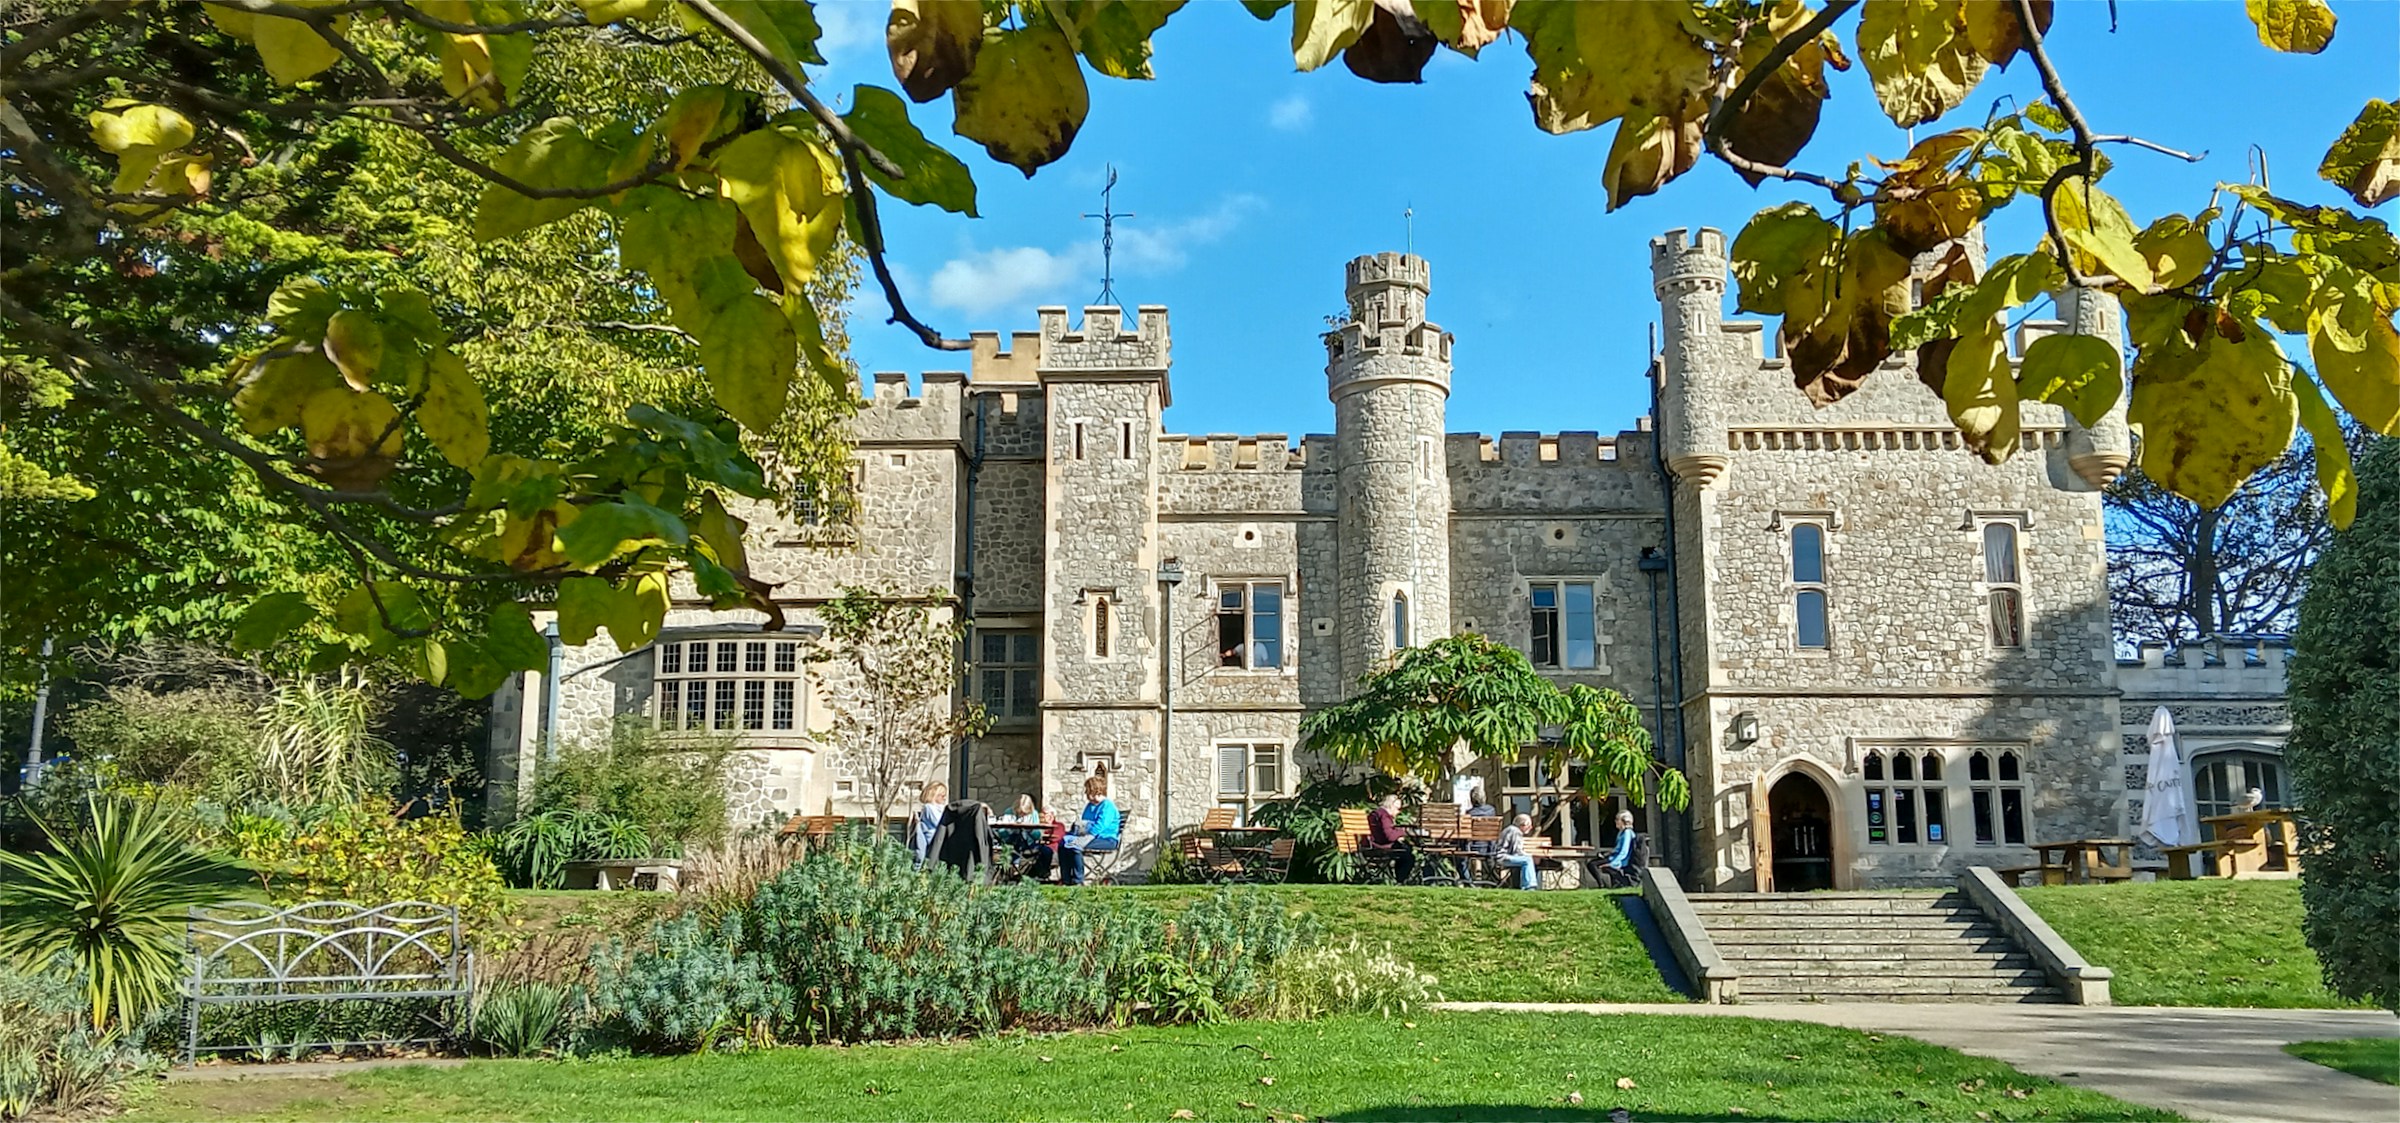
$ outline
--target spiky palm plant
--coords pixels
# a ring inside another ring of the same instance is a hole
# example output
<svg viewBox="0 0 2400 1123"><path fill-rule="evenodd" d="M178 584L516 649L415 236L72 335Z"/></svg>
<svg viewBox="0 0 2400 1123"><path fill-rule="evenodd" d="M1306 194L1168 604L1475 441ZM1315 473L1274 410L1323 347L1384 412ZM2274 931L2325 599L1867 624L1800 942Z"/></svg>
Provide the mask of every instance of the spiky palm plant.
<svg viewBox="0 0 2400 1123"><path fill-rule="evenodd" d="M218 880L231 867L182 841L155 805L94 797L88 803L92 825L88 833L71 836L36 818L52 849L29 855L0 850L0 954L31 966L67 952L85 978L95 1030L132 1025L170 993L182 968L182 926L191 906L215 903L224 896Z"/></svg>

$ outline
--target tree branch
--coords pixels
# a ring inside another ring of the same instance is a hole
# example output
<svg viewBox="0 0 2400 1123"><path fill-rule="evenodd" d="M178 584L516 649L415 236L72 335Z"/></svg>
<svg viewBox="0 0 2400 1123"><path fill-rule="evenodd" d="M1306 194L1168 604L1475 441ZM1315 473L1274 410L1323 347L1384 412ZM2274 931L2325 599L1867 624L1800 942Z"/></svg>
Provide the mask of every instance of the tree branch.
<svg viewBox="0 0 2400 1123"><path fill-rule="evenodd" d="M80 32L94 23L119 16L134 6L129 0L106 0L69 10L66 14L39 25L16 41L0 49L0 74L12 75L25 59Z"/></svg>
<svg viewBox="0 0 2400 1123"><path fill-rule="evenodd" d="M886 321L911 329L926 346L940 350L968 350L972 341L948 338L910 313L886 262L882 230L874 192L860 167L855 153L845 150L842 156L851 188L851 200L857 211L864 250L885 297L891 314Z"/></svg>
<svg viewBox="0 0 2400 1123"><path fill-rule="evenodd" d="M1730 165L1750 174L1812 184L1840 194L1843 185L1821 175L1758 162L1733 152L1724 142L1723 132L1761 86L1797 52L1855 6L1859 0L1831 0L1805 25L1779 40L1712 111L1704 129L1704 147Z"/></svg>
<svg viewBox="0 0 2400 1123"><path fill-rule="evenodd" d="M893 161L858 138L838 115L834 114L808 90L805 80L773 55L749 30L727 15L710 0L685 0L686 6L750 55L789 94L815 118L844 152L862 154L878 172L897 179L906 179L905 172Z"/></svg>

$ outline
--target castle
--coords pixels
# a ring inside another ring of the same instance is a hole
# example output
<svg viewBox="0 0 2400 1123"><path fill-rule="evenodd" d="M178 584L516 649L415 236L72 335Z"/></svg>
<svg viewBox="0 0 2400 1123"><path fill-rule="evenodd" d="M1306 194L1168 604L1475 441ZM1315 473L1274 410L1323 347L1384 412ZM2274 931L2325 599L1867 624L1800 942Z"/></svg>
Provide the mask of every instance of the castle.
<svg viewBox="0 0 2400 1123"><path fill-rule="evenodd" d="M743 815L861 811L865 792L821 741L827 685L803 656L817 607L845 585L952 589L971 628L962 683L995 719L989 733L958 745L947 776L960 794L1004 806L1022 791L1070 812L1086 775L1106 770L1137 867L1155 859L1160 834L1294 791L1311 765L1299 724L1401 648L1467 630L1519 647L1554 681L1618 689L1649 715L1663 758L1686 769L1695 795L1687 816L1640 810L1664 858L1700 889L1848 887L1944 883L1965 865L2030 865L2030 842L2126 834L2140 743L2125 743L2108 619L2100 488L2127 463L2122 413L2088 429L2056 407L2027 403L2018 454L1994 467L1965 449L1941 402L1897 359L1836 405L1813 408L1755 322L1727 321L1724 235L1676 230L1653 241L1651 265L1664 328L1653 414L1627 432L1447 433L1453 337L1428 319L1430 266L1412 254L1378 253L1347 264L1348 320L1325 336L1333 435L1172 435L1168 310L1043 307L1037 333L975 335L971 373L879 374L855 424L855 508L751 512L753 569L778 586L793 626L762 635L755 618L680 598L656 644L626 655L599 644L564 651L555 675L520 675L496 700L493 777L520 790L558 739L594 738L622 719L731 730L749 750L736 784ZM1562 842L1599 838L1614 806L1572 799L1525 761L1475 765L1495 804L1564 808L1551 833ZM2021 324L2013 348L2051 330L2120 338L2114 301L2065 294L2059 321Z"/></svg>

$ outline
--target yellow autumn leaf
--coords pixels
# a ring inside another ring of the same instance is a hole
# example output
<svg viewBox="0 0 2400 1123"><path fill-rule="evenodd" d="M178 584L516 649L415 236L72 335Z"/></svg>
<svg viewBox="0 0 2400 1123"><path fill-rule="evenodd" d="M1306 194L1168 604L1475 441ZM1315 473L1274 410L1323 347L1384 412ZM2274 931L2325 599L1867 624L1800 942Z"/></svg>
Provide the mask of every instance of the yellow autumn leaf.
<svg viewBox="0 0 2400 1123"><path fill-rule="evenodd" d="M1901 127L1913 127L1934 120L1960 104L1980 81L1989 65L1968 36L1961 0L1866 0L1857 33L1858 54L1886 114Z"/></svg>
<svg viewBox="0 0 2400 1123"><path fill-rule="evenodd" d="M2201 333L2195 346L2167 343L2143 348L2134 368L2127 420L2140 433L2140 467L2145 474L2177 494L2209 508L2223 505L2246 479L2285 451L2294 432L2298 409L2289 366L2272 336L2255 324L2237 324L2224 318Z"/></svg>
<svg viewBox="0 0 2400 1123"><path fill-rule="evenodd" d="M729 196L747 219L750 229L777 269L788 291L796 292L814 277L818 261L831 251L844 216L843 179L840 164L812 135L790 127L771 127L748 132L730 143L719 153L714 166Z"/></svg>
<svg viewBox="0 0 2400 1123"><path fill-rule="evenodd" d="M301 423L303 408L318 391L341 386L341 375L331 362L316 354L282 356L262 364L253 376L236 392L232 403L246 433L260 438Z"/></svg>
<svg viewBox="0 0 2400 1123"><path fill-rule="evenodd" d="M2246 9L2263 43L2281 52L2315 54L2322 51L2334 37L2337 19L2325 0L2246 0Z"/></svg>
<svg viewBox="0 0 2400 1123"><path fill-rule="evenodd" d="M428 363L424 395L416 412L417 422L445 459L458 468L471 468L489 452L488 414L485 399L460 358L446 349L437 352Z"/></svg>
<svg viewBox="0 0 2400 1123"><path fill-rule="evenodd" d="M1996 318L1978 322L1961 335L1949 356L1942 393L1950 416L1968 442L1988 463L2003 463L2016 451L2020 436L2020 413L2016 383L2009 361L2004 322Z"/></svg>
<svg viewBox="0 0 2400 1123"><path fill-rule="evenodd" d="M2053 214L2061 232L2085 273L2108 273L2138 290L2148 288L2155 282L2148 261L2136 246L2137 232L2122 204L2088 180L2078 177L2063 182L2051 197Z"/></svg>
<svg viewBox="0 0 2400 1123"><path fill-rule="evenodd" d="M333 386L316 391L306 400L301 413L301 426L311 456L321 460L347 460L370 456L395 457L402 451L397 409L381 393L355 391L346 386Z"/></svg>
<svg viewBox="0 0 2400 1123"><path fill-rule="evenodd" d="M1293 21L1291 42L1296 68L1303 72L1317 69L1358 40L1373 19L1374 0L1296 0L1292 7Z"/></svg>
<svg viewBox="0 0 2400 1123"><path fill-rule="evenodd" d="M926 103L959 85L980 66L979 55L986 41L982 7L978 0L893 0L886 30L887 48L895 77L913 102Z"/></svg>
<svg viewBox="0 0 2400 1123"><path fill-rule="evenodd" d="M325 70L343 59L340 50L313 26L299 19L262 14L252 14L249 23L251 41L258 50L271 78L281 85L293 85ZM345 34L351 17L346 13L333 18L331 31L338 35ZM332 0L286 0L297 7L328 7Z"/></svg>
<svg viewBox="0 0 2400 1123"><path fill-rule="evenodd" d="M1525 0L1512 11L1512 27L1524 35L1535 65L1530 97L1538 126L1554 134L1590 128L1639 109L1662 115L1679 115L1690 98L1706 91L1713 57L1685 23L1683 5L1642 3L1576 3L1563 0Z"/></svg>
<svg viewBox="0 0 2400 1123"><path fill-rule="evenodd" d="M2299 423L2309 432L2319 486L2326 498L2329 521L2338 530L2346 530L2355 518L2358 489L2351 456L2340 422L2312 379L2302 372L2291 380L2297 399Z"/></svg>

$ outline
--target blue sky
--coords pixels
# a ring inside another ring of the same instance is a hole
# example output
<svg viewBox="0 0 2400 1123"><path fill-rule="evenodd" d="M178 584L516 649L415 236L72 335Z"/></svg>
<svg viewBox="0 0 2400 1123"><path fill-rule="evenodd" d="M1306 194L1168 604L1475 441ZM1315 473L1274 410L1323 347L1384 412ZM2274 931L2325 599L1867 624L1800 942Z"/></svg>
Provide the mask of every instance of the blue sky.
<svg viewBox="0 0 2400 1123"><path fill-rule="evenodd" d="M888 202L884 209L894 266L913 311L945 332L1032 330L1037 304L1089 304L1100 292L1099 224L1077 216L1097 210L1105 164L1118 167L1117 208L1136 215L1118 226L1116 291L1126 304L1168 304L1175 338L1169 432L1328 432L1319 332L1341 305L1342 264L1357 254L1404 248L1403 210L1414 208L1414 249L1433 264L1432 318L1457 335L1451 431L1627 429L1646 408L1646 338L1658 311L1648 283L1647 242L1665 229L1708 225L1735 233L1753 212L1806 191L1749 187L1712 159L1656 194L1606 214L1600 175L1614 126L1554 137L1535 128L1522 94L1531 68L1520 39L1507 37L1472 60L1442 50L1419 86L1372 85L1336 63L1308 75L1291 68L1288 13L1262 23L1230 0L1194 0L1154 38L1154 82L1090 76L1093 108L1069 155L1028 180L950 132L949 99L910 108L921 130L965 159L979 184L980 220ZM2400 3L2339 3L2336 41L2320 56L2281 55L2260 44L2239 2L2119 2L2114 35L2107 3L2061 0L2050 41L2064 81L2095 127L2209 155L2197 165L2120 147L2109 183L2139 222L2205 206L2215 183L2247 179L2253 144L2264 150L2275 190L2309 203L2346 201L2313 173L2320 157L2366 99L2400 92ZM1909 140L1879 112L1862 68L1839 74L1815 139L1796 164L1832 174L1866 153L1897 159ZM852 82L894 85L880 35L887 4L820 0L827 58L817 87L845 103ZM955 369L964 356L934 352L882 321L886 310L870 279L851 320L861 370ZM2033 65L2020 58L1932 130L1979 122L1995 98L2039 96ZM2035 237L2039 214L2021 204L1994 221L1994 250L2017 253ZM1837 25L1848 45L1857 17Z"/></svg>

